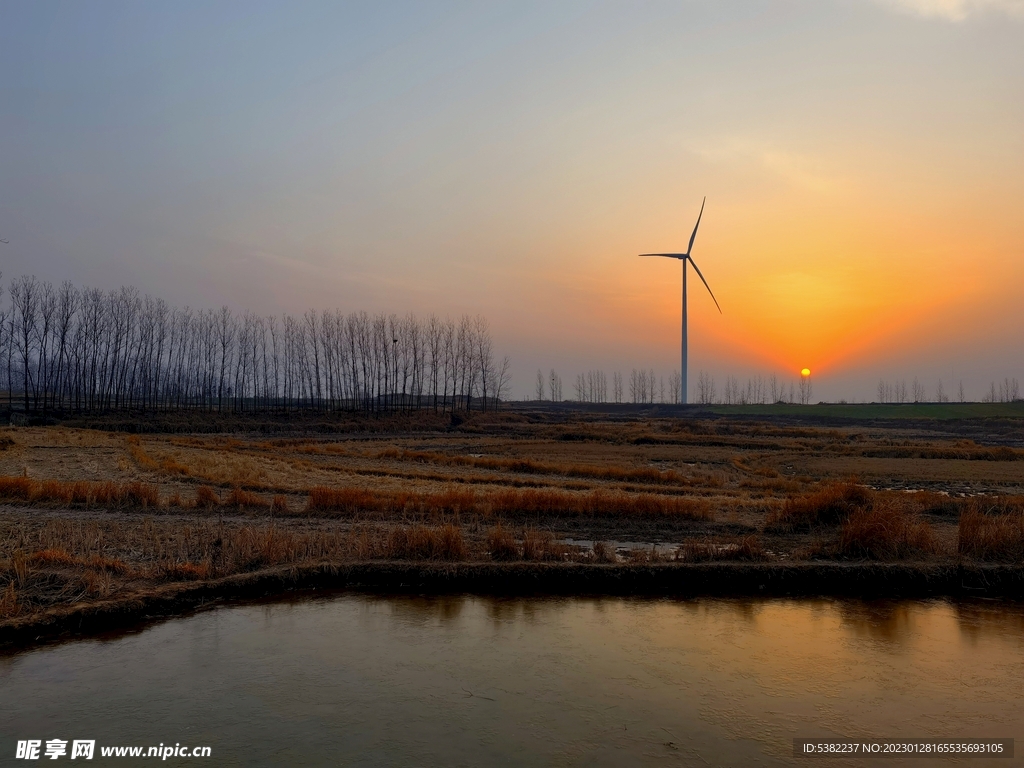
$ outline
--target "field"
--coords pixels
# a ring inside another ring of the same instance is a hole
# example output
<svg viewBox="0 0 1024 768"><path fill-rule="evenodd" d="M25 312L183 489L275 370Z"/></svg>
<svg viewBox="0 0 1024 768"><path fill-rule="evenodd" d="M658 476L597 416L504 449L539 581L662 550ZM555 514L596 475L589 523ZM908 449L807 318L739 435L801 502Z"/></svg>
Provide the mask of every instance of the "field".
<svg viewBox="0 0 1024 768"><path fill-rule="evenodd" d="M888 420L867 406L834 406L846 410L730 408L721 413L675 411L530 409L451 419L433 415L309 423L244 421L225 425L176 425L177 432L125 432L124 428L170 428L156 421L0 428L0 627L21 628L103 606L144 605L148 597L181 587L290 569L350 567L354 564L430 563L441 566L532 563L546 567L661 568L732 562L782 567L827 563L909 563L927 567L998 563L1016 567L1024 563L1024 418L1014 410L990 414L980 404L938 416L913 412Z"/></svg>

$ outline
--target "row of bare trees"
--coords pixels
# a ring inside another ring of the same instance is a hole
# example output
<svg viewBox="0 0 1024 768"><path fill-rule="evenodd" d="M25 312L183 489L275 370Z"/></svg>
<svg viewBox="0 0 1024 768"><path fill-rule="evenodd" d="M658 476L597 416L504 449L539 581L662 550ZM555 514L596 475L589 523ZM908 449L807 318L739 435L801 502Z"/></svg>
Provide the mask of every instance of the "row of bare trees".
<svg viewBox="0 0 1024 768"><path fill-rule="evenodd" d="M895 380L891 382L882 379L878 381L877 396L877 402L883 403L927 402L931 400L928 396L924 386L915 376L909 388L905 380ZM937 385L934 402L948 402L950 398L945 391L943 383L940 378ZM960 382L957 398L960 403L966 401L963 383Z"/></svg>
<svg viewBox="0 0 1024 768"><path fill-rule="evenodd" d="M624 403L625 388L622 372L613 372L610 393L608 378L605 372L600 370L592 370L577 374L574 384L574 400L578 402L595 403ZM679 374L675 373L670 378L670 399L666 401L666 391L664 379L658 380L653 370L633 369L628 382L630 400L634 403L679 402ZM535 399L563 402L563 392L561 376L553 369L546 375L538 368L535 389Z"/></svg>
<svg viewBox="0 0 1024 768"><path fill-rule="evenodd" d="M597 369L576 375L574 387L574 401L593 403L616 403L631 402L635 404L680 403L681 376L679 371L673 371L667 378L657 375L653 369L633 369L626 379L621 372L613 372L609 394L607 374ZM810 377L803 377L796 383L785 383L776 376L750 378L743 384L735 377L726 377L721 390L712 374L700 370L694 389L694 402L707 405L722 404L810 403L812 392ZM561 378L553 368L547 376L540 370L537 371L535 399L542 400L562 401Z"/></svg>
<svg viewBox="0 0 1024 768"><path fill-rule="evenodd" d="M882 379L878 381L877 398L878 403L889 403L928 402L945 403L954 398L958 402L965 403L967 399L963 383L959 382L956 394L950 395L946 390L942 380L938 379L934 392L934 396L930 397L925 386L915 377L908 389L906 380L895 380L891 382ZM982 402L1013 402L1021 400L1019 381L1015 378L1006 378L1001 382L992 381L989 388L982 397Z"/></svg>
<svg viewBox="0 0 1024 768"><path fill-rule="evenodd" d="M188 410L258 412L298 409L386 411L430 408L443 411L494 408L507 392L511 370L508 357L496 363L487 321L481 317L442 318L311 310L300 316L234 315L226 306L218 310L179 309L130 288L106 292L65 283L58 287L30 276L13 280L5 302L0 294L0 363L8 408L18 405L30 414L63 411Z"/></svg>
<svg viewBox="0 0 1024 768"><path fill-rule="evenodd" d="M809 376L802 377L796 382L780 380L776 374L766 377L760 376L748 378L744 384L734 376L727 376L720 391L714 376L701 370L698 375L695 396L696 403L705 404L745 405L752 404L797 403L806 405L811 402L813 389L811 380Z"/></svg>

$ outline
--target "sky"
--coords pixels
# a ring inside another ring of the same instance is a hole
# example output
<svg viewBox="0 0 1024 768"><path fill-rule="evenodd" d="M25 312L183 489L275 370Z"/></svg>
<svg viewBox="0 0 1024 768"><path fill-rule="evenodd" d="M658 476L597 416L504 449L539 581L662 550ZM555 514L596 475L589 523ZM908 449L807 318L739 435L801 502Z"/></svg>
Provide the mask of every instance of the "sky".
<svg viewBox="0 0 1024 768"><path fill-rule="evenodd" d="M176 305L294 314L313 308L487 317L498 353L512 358L512 395L530 397L537 368L559 370L567 396L579 371L648 368L665 377L679 365L680 265L673 260L636 258L642 252L684 250L703 198L708 199L692 254L722 306L721 314L690 272L690 389L702 369L717 378L771 375L793 381L810 368L816 399L872 400L879 380L919 379L931 393L941 378L948 394L962 381L969 399L980 399L992 381L1024 376L1024 0L807 0L613 3L13 2L0 0L0 239L3 281L24 274L107 289L129 284Z"/></svg>

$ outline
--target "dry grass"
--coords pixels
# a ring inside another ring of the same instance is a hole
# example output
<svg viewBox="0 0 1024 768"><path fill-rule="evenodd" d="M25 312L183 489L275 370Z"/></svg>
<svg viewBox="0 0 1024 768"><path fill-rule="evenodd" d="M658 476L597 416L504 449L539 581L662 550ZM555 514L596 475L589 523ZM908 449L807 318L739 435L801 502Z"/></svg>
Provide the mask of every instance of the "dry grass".
<svg viewBox="0 0 1024 768"><path fill-rule="evenodd" d="M163 579L170 581L184 581L201 580L209 578L212 573L212 565L208 562L197 563L191 562L185 562L181 563L171 562L161 564L159 572Z"/></svg>
<svg viewBox="0 0 1024 768"><path fill-rule="evenodd" d="M684 562L701 562L733 560L738 561L756 561L767 560L767 555L758 536L752 534L732 542L715 542L709 539L689 539L675 552L675 559Z"/></svg>
<svg viewBox="0 0 1024 768"><path fill-rule="evenodd" d="M20 614L20 607L14 581L12 579L0 595L0 618L11 618Z"/></svg>
<svg viewBox="0 0 1024 768"><path fill-rule="evenodd" d="M365 511L383 511L383 506L387 501L383 495L361 488L341 488L313 487L309 493L306 509L307 513L328 512L336 513L342 516L352 516Z"/></svg>
<svg viewBox="0 0 1024 768"><path fill-rule="evenodd" d="M14 477L4 476L0 478L0 499L7 501L28 501L32 499L35 489L39 487L38 483L26 477Z"/></svg>
<svg viewBox="0 0 1024 768"><path fill-rule="evenodd" d="M510 561L517 560L520 556L520 549L513 534L499 524L489 529L486 538L486 544L488 553L492 559L500 561Z"/></svg>
<svg viewBox="0 0 1024 768"><path fill-rule="evenodd" d="M599 490L581 493L572 493L555 490L507 490L493 493L486 500L492 514L511 516L567 516L627 518L636 517L671 517L690 520L712 520L714 516L708 502L704 499L650 494L633 494Z"/></svg>
<svg viewBox="0 0 1024 768"><path fill-rule="evenodd" d="M572 558L579 550L556 541L551 531L542 531L534 529L527 529L523 531L522 542L522 559L526 561L563 561Z"/></svg>
<svg viewBox="0 0 1024 768"><path fill-rule="evenodd" d="M204 485L198 487L196 491L194 504L196 508L205 509L209 510L220 505L220 499L214 490L209 486Z"/></svg>
<svg viewBox="0 0 1024 768"><path fill-rule="evenodd" d="M509 531L499 524L489 529L486 539L487 552L492 559L499 561L562 561L584 556L579 549L557 542L552 532L533 529L524 529L519 540ZM611 558L614 562L614 552Z"/></svg>
<svg viewBox="0 0 1024 768"><path fill-rule="evenodd" d="M523 474L541 474L604 480L689 486L701 480L673 470L661 470L654 468L627 468L616 466L594 466L567 462L551 463L522 458L476 457L389 448L374 454L374 458L425 463L447 466L465 466L482 469ZM317 448L310 446L304 449L313 453L318 452ZM323 452L335 452L322 447Z"/></svg>
<svg viewBox="0 0 1024 768"><path fill-rule="evenodd" d="M110 481L90 482L86 481L66 482L53 480L37 481L31 478L5 476L0 478L0 501L13 502L46 503L67 506L132 507L138 508L157 507L160 501L158 488L154 485L139 482L121 483Z"/></svg>
<svg viewBox="0 0 1024 768"><path fill-rule="evenodd" d="M595 541L592 548L592 558L594 562L603 563L617 563L616 551L606 542L602 541Z"/></svg>
<svg viewBox="0 0 1024 768"><path fill-rule="evenodd" d="M66 427L20 427L0 431L0 501L18 508L0 514L0 611L5 615L140 590L169 581L201 580L285 565L372 559L619 562L618 554L598 539L684 542L672 557L643 546L626 556L634 562L774 559L799 556L887 559L929 556L1019 562L1024 558L1023 503L960 500L948 494L1013 492L1021 486L1019 452L885 424L836 430L774 426L768 422L544 414L540 417L475 417L452 430L445 418L407 432L363 418L330 424L324 439L291 423L272 427L293 437L273 438L200 434L135 436ZM559 544L563 536L596 540L591 551ZM883 491L832 479L857 475ZM1009 440L1020 426L993 424ZM91 508L123 510L120 515L82 513ZM172 514L132 515L161 508Z"/></svg>
<svg viewBox="0 0 1024 768"><path fill-rule="evenodd" d="M383 559L461 561L474 556L462 529L458 525L375 526L358 530L299 530L273 525L229 525L204 519L190 524L149 518L131 524L117 518L86 523L67 519L51 520L40 526L26 523L5 530L0 555L0 585L13 585L18 597L5 603L8 614L16 605L34 608L87 595L108 595L153 582L205 579L258 570L276 565L359 559Z"/></svg>
<svg viewBox="0 0 1024 768"><path fill-rule="evenodd" d="M838 544L838 553L843 556L862 557L873 559L899 559L936 553L938 549L937 541L930 525L921 519L906 500L876 499L871 509L855 509L842 524Z"/></svg>
<svg viewBox="0 0 1024 768"><path fill-rule="evenodd" d="M32 554L30 559L32 563L39 564L61 566L70 566L77 565L82 559L76 558L63 548L50 548L38 551Z"/></svg>
<svg viewBox="0 0 1024 768"><path fill-rule="evenodd" d="M144 449L138 436L132 435L125 439L129 453L139 468L147 471L175 477L188 477L218 485L237 486L242 483L262 486L262 473L244 458L232 455L243 443L237 440L220 440L212 444L213 450L207 450L195 466L181 462L177 456L153 456ZM205 443L191 439L179 439L171 439L171 444L208 447Z"/></svg>
<svg viewBox="0 0 1024 768"><path fill-rule="evenodd" d="M832 482L821 485L818 489L811 493L787 499L782 507L770 512L766 520L766 529L791 530L819 525L832 525L843 522L854 512L865 508L871 504L873 496L871 490L850 480L843 482Z"/></svg>
<svg viewBox="0 0 1024 768"><path fill-rule="evenodd" d="M468 558L468 550L460 528L450 523L436 528L424 526L402 527L392 530L387 541L386 556L392 559L460 561Z"/></svg>
<svg viewBox="0 0 1024 768"><path fill-rule="evenodd" d="M335 513L342 516L353 516L366 512L436 515L458 515L468 513L512 517L535 516L640 517L670 517L692 520L710 520L714 517L707 500L682 497L602 491L575 493L557 490L505 490L482 494L454 489L436 493L373 491L363 488L338 488L316 487L309 492L306 513Z"/></svg>
<svg viewBox="0 0 1024 768"><path fill-rule="evenodd" d="M242 489L236 486L231 491L223 503L225 507L234 507L240 510L247 509L262 509L267 507L268 505L261 497L254 493Z"/></svg>
<svg viewBox="0 0 1024 768"><path fill-rule="evenodd" d="M1024 500L1018 499L1005 500L1000 504L983 505L979 499L971 499L967 501L960 516L957 547L960 554L981 560L1019 562L1024 561Z"/></svg>

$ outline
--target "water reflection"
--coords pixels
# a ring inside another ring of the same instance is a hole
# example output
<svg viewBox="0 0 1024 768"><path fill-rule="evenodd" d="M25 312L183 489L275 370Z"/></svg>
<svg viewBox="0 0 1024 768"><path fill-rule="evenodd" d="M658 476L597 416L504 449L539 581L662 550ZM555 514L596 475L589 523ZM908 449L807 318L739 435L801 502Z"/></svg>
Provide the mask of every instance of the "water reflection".
<svg viewBox="0 0 1024 768"><path fill-rule="evenodd" d="M914 604L901 601L839 601L835 604L845 628L860 637L897 644L905 642L915 634L915 619L921 612L921 603ZM942 603L935 603L932 608L940 607Z"/></svg>
<svg viewBox="0 0 1024 768"><path fill-rule="evenodd" d="M1024 604L1010 604L989 600L954 603L953 608L956 614L961 634L966 639L977 642L993 634L1005 633L1020 640L1020 649L1024 650Z"/></svg>
<svg viewBox="0 0 1024 768"><path fill-rule="evenodd" d="M72 643L0 659L0 738L63 738L60 733L90 733L103 743L191 742L213 745L218 765L418 764L789 765L792 737L1015 736L1024 733L1018 686L1024 675L1024 608L996 603L622 599L432 597L345 595L297 602L233 607L153 626L115 641Z"/></svg>

